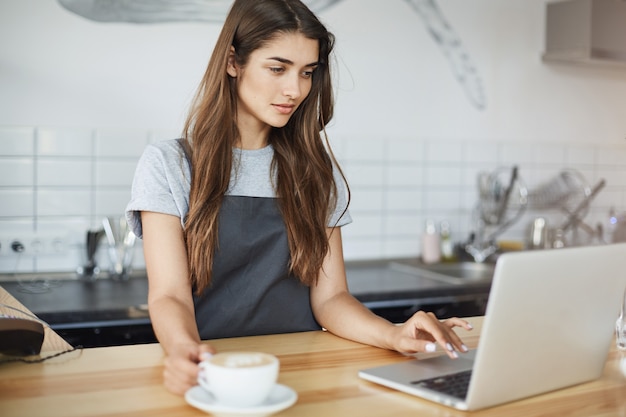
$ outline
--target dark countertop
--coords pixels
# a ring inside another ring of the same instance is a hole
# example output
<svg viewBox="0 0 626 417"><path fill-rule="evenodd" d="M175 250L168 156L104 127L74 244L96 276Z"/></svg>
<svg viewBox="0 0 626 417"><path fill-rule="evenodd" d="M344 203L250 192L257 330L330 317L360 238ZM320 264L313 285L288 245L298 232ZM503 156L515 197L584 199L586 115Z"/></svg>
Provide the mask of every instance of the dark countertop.
<svg viewBox="0 0 626 417"><path fill-rule="evenodd" d="M144 274L140 274L126 281L118 281L110 279L100 279L93 281L87 281L71 278L67 279L67 275L56 274L28 275L14 281L0 282L3 288L40 318L50 324L52 328L56 330L75 327L96 326L110 326L122 324L130 325L137 324L150 324L147 306L147 281Z"/></svg>
<svg viewBox="0 0 626 417"><path fill-rule="evenodd" d="M371 306L392 303L396 304L403 300L431 300L431 301L462 298L466 296L483 295L488 295L491 285L491 281L462 281L458 284L450 284L391 267L390 264L401 262L408 265L412 263L402 260L377 260L373 261L355 261L346 263L346 271L350 292L358 299L366 305Z"/></svg>
<svg viewBox="0 0 626 417"><path fill-rule="evenodd" d="M0 285L35 314L50 324L55 330L80 327L144 324L149 324L147 305L148 283L144 272L136 271L127 281L118 281L106 278L93 281L80 280L70 274L18 275L19 279L10 280L4 275ZM382 308L415 303L428 304L462 301L478 297L486 298L490 288L490 282L470 282L456 285L437 281L393 269L388 267L389 260L377 261L347 262L346 267L350 291L369 308Z"/></svg>

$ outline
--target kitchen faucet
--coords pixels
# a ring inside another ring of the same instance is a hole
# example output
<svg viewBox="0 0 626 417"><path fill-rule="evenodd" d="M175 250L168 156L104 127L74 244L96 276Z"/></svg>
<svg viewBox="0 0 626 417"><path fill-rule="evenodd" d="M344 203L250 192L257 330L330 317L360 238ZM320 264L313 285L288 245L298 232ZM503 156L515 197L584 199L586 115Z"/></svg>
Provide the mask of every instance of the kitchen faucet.
<svg viewBox="0 0 626 417"><path fill-rule="evenodd" d="M479 200L474 212L476 227L476 231L472 232L469 240L463 248L476 262L481 263L486 261L489 257L497 252L498 246L495 239L517 221L521 218L526 208L528 200L528 193L526 187L522 184L518 174L518 166L513 166L510 170L506 168L500 168L490 172L481 172L478 176L478 182ZM505 178L508 172L509 177Z"/></svg>

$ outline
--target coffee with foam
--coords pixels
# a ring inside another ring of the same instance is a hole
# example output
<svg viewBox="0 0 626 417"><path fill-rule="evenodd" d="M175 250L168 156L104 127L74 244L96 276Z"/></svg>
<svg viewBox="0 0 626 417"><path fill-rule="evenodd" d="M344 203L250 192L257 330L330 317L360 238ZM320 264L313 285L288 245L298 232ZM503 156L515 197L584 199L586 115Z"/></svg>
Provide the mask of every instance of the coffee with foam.
<svg viewBox="0 0 626 417"><path fill-rule="evenodd" d="M259 405L265 401L276 384L279 371L279 361L275 356L260 352L222 352L212 356L199 364L201 370L198 376L198 382L200 386L213 395L219 404L242 407L247 407Z"/></svg>
<svg viewBox="0 0 626 417"><path fill-rule="evenodd" d="M215 365L231 368L241 368L261 366L267 365L273 363L276 359L271 355L258 352L235 352L231 353L223 353L212 356L209 360L209 362Z"/></svg>

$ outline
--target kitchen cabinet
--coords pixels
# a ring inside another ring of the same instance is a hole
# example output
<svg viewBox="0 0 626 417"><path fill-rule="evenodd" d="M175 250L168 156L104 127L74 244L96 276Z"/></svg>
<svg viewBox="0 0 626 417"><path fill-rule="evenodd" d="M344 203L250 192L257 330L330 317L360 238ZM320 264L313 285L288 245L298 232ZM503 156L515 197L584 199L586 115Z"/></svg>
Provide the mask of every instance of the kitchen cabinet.
<svg viewBox="0 0 626 417"><path fill-rule="evenodd" d="M158 342L150 324L110 325L102 325L94 326L89 323L81 323L81 326L63 329L53 325L53 329L65 340L73 346L81 346L85 348L96 347L130 345L152 343Z"/></svg>

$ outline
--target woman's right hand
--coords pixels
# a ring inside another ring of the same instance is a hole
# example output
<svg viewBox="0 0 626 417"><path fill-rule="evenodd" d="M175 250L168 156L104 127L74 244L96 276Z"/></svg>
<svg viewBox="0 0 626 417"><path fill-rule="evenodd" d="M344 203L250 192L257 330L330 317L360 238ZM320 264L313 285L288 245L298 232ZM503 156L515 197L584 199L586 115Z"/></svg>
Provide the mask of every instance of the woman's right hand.
<svg viewBox="0 0 626 417"><path fill-rule="evenodd" d="M197 385L197 380L199 369L198 363L203 360L206 355L215 353L215 349L210 345L206 343L190 343L174 345L170 348L164 361L164 369L163 374L165 387L171 392L178 395L183 395L190 388Z"/></svg>

